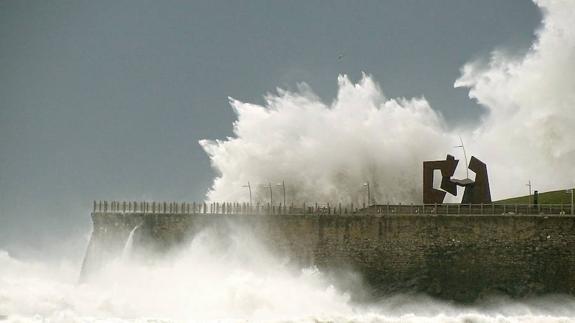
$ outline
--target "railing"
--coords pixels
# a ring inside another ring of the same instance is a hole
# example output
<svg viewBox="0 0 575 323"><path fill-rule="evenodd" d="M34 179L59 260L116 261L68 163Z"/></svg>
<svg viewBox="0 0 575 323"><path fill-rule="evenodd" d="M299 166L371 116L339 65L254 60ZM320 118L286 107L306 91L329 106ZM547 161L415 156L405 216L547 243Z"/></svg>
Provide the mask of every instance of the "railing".
<svg viewBox="0 0 575 323"><path fill-rule="evenodd" d="M430 204L408 205L378 205L370 207L367 213L394 214L400 214L453 215L567 215L572 213L571 209L571 205L557 204L541 204L537 205L521 204L501 204L492 203L488 204Z"/></svg>
<svg viewBox="0 0 575 323"><path fill-rule="evenodd" d="M202 202L185 203L171 202L125 201L93 201L93 213L128 213L151 214L268 214L272 215L286 214L297 215L306 214L329 215L429 215L556 215L565 215L572 214L573 210L572 205L558 204L529 205L523 204L396 204L374 205L369 206L349 204L319 204L281 205L238 203L239 202L226 203L214 202L210 203Z"/></svg>

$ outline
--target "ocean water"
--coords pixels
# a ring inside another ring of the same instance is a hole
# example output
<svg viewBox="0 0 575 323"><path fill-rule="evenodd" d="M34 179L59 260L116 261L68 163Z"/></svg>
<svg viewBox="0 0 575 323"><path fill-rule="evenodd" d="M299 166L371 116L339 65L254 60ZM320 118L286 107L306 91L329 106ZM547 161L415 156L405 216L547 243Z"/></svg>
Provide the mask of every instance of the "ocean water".
<svg viewBox="0 0 575 323"><path fill-rule="evenodd" d="M489 299L472 306L455 305L420 295L399 295L357 303L352 296L361 292L361 283L353 281L347 282L353 275L334 277L313 268L294 268L289 266L286 259L273 255L251 235L236 232L223 241L207 229L182 248L158 260L142 252L126 251L132 248L134 233L126 242L126 246L118 258L107 263L86 282L78 282L81 259L50 261L19 260L4 251L0 251L0 322L320 322L575 322L575 299L567 296L550 296L521 301L498 298Z"/></svg>

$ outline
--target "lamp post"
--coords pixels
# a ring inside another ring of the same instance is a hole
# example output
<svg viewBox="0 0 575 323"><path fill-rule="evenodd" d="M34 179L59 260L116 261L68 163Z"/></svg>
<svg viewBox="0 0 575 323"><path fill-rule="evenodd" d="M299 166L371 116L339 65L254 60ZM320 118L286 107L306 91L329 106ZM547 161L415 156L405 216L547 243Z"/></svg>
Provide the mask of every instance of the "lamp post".
<svg viewBox="0 0 575 323"><path fill-rule="evenodd" d="M247 185L241 186L245 188L247 187L249 191L250 204L250 208L252 204L252 194L250 182L248 181Z"/></svg>
<svg viewBox="0 0 575 323"><path fill-rule="evenodd" d="M530 179L527 184L525 185L529 187L529 204L531 207L532 203L532 185Z"/></svg>
<svg viewBox="0 0 575 323"><path fill-rule="evenodd" d="M280 186L282 187L283 197L283 205L285 208L286 202L286 197L285 182L286 181L282 180L282 183L275 184L277 185L275 186Z"/></svg>
<svg viewBox="0 0 575 323"><path fill-rule="evenodd" d="M369 206L371 202L370 203L371 198L370 193L370 186L369 182L367 182L362 185L367 188L367 205Z"/></svg>

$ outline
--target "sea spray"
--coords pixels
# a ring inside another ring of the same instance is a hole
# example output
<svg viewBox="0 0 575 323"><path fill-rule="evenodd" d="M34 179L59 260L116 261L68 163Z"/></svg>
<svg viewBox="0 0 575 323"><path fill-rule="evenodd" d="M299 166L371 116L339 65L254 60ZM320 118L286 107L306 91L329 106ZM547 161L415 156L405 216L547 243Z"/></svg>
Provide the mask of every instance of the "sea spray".
<svg viewBox="0 0 575 323"><path fill-rule="evenodd" d="M455 87L469 88L469 96L487 110L484 119L473 132L467 132L465 139L472 152L487 162L492 180L492 193L496 196L525 195L524 185L530 178L540 191L553 190L575 186L575 114L575 23L575 1L560 1L536 0L536 4L543 10L543 23L529 51L523 57L511 57L500 50L493 52L487 64L472 62L462 67L462 75L455 83Z"/></svg>
<svg viewBox="0 0 575 323"><path fill-rule="evenodd" d="M278 95L266 95L266 107L230 100L238 118L234 125L235 137L222 141L200 141L219 174L207 196L211 200L239 200L246 201L250 198L242 185L251 181L255 201L269 202L269 194L264 184L285 182L287 203L320 202L336 202L360 204L365 194L363 183L372 182L371 193L377 203L417 202L421 195L420 178L422 160L445 157L444 152L452 146L452 139L445 127L442 117L432 109L424 98L412 99L391 99L384 96L375 82L365 74L358 84L353 84L346 75L338 78L339 90L337 99L332 104L324 104L308 89L292 92L278 90Z"/></svg>
<svg viewBox="0 0 575 323"><path fill-rule="evenodd" d="M488 165L493 199L525 194L525 183L531 179L540 191L575 186L575 73L575 1L535 1L543 11L544 21L531 48L523 57L508 57L500 51L494 51L487 67L474 62L466 65L454 86L470 88L469 95L486 109L485 117L474 127L447 126L440 114L433 109L425 98L392 98L385 96L375 81L366 74L355 84L346 76L339 76L337 97L331 103L323 103L305 84L296 93L279 89L276 94L268 94L264 105L246 103L231 99L230 103L237 116L233 137L215 141L205 140L200 141L218 175L206 197L214 201L249 201L248 191L241 187L251 182L257 201L268 202L266 184L285 181L288 203L325 202L360 203L365 195L363 184L369 181L373 198L377 204L421 202L421 161L444 158L448 152L463 160L462 152L455 148L461 136L470 155L475 155ZM460 163L460 171L466 168Z"/></svg>
<svg viewBox="0 0 575 323"><path fill-rule="evenodd" d="M275 257L248 232L234 231L225 242L219 241L222 237L208 229L197 235L190 244L172 256L153 263L123 262L119 261L103 269L91 283L75 284L70 274L75 269L70 266L52 266L18 260L0 251L0 315L6 315L8 321L45 322L145 322L151 320L166 322L184 321L221 322L255 321L262 322L491 322L567 322L575 317L575 299L565 296L552 296L520 301L499 298L471 306L459 306L438 301L422 295L397 295L359 304L352 302L345 290L340 290L320 271L314 268L300 270L288 267L283 259Z"/></svg>
<svg viewBox="0 0 575 323"><path fill-rule="evenodd" d="M122 260L126 261L129 260L132 253L134 241L134 235L136 231L141 225L142 224L139 224L132 229L129 234L124 245L124 247L122 251L122 257L121 255Z"/></svg>

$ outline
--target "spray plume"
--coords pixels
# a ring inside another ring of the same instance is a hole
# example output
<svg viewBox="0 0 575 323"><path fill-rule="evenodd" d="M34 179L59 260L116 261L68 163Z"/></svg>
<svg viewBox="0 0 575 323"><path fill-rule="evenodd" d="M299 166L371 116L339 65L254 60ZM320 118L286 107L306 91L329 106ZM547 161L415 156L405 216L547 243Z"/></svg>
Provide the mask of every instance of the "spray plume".
<svg viewBox="0 0 575 323"><path fill-rule="evenodd" d="M288 201L303 202L327 201L358 202L364 196L363 185L366 181L372 183L372 196L379 201L416 201L421 194L418 183L420 179L420 161L426 158L440 158L445 146L449 147L449 139L441 116L433 111L425 99L387 99L369 76L365 75L358 84L353 84L346 75L338 77L339 91L336 101L329 105L324 104L304 85L295 93L278 89L278 95L267 95L265 107L231 100L231 104L238 116L234 126L236 137L221 141L199 141L210 157L213 165L220 173L208 195L210 200L246 200L247 192L240 187L249 181L255 183L280 182L285 179L289 184L287 188ZM259 200L266 201L266 191L261 188L255 191Z"/></svg>
<svg viewBox="0 0 575 323"><path fill-rule="evenodd" d="M540 190L549 190L575 186L575 113L575 19L575 1L558 1L535 1L543 9L544 17L541 28L537 33L537 39L525 56L518 58L507 57L502 51L494 51L486 67L477 62L469 63L462 68L462 75L455 83L455 87L466 87L470 89L469 96L487 109L487 115L474 132L467 134L467 138L479 155L487 159L494 180L493 191L497 196L509 196L524 193L523 184L532 178Z"/></svg>
<svg viewBox="0 0 575 323"><path fill-rule="evenodd" d="M455 87L469 87L469 95L486 109L486 115L473 130L448 130L441 115L431 108L425 98L407 99L388 99L369 75L365 76L355 85L345 75L338 78L339 89L337 97L331 104L324 104L304 85L295 93L278 89L277 95L267 94L265 107L230 99L237 117L234 127L235 137L215 141L201 140L201 144L219 175L207 195L208 200L247 200L248 196L242 186L246 183L288 182L288 201L299 203L307 201L330 202L359 202L364 196L363 183L370 181L375 202L421 202L421 162L427 159L444 158L446 153L454 153L453 148L461 134L470 152L488 164L492 181L493 197L499 198L523 193L525 181L532 179L541 191L573 186L575 182L575 54L575 2L559 1L536 1L545 14L535 42L526 54L519 58L506 57L501 51L494 51L486 67L476 62L465 65ZM258 200L267 201L265 190L261 187L256 191Z"/></svg>

